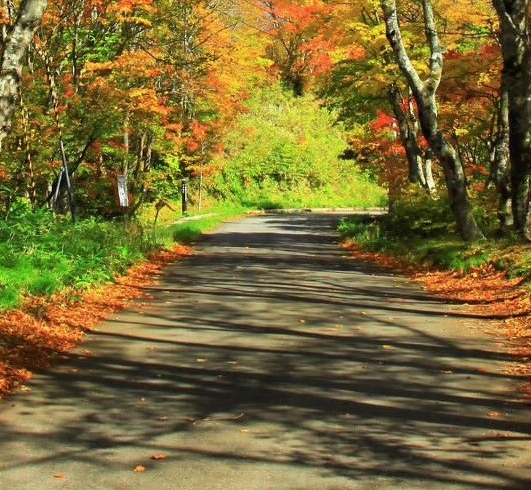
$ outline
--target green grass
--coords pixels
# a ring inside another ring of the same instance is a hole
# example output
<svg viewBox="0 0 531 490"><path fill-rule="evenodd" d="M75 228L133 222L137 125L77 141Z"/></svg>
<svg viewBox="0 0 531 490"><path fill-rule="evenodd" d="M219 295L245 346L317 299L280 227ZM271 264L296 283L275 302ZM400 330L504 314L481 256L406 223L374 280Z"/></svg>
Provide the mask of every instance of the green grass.
<svg viewBox="0 0 531 490"><path fill-rule="evenodd" d="M506 271L509 277L520 277L527 281L531 278L531 245L523 244L512 236L504 239L493 239L479 243L471 244L465 243L454 233L435 233L427 237L422 233L401 233L399 229L388 226L392 218L386 217L369 219L357 216L353 216L343 220L338 227L343 239L353 241L360 245L367 250L385 253L399 257L408 264L429 265L441 270L451 270L466 273L488 264L492 266L497 270Z"/></svg>
<svg viewBox="0 0 531 490"><path fill-rule="evenodd" d="M207 230L227 219L245 213L241 207L227 206L209 210L208 216L192 221L172 224L160 223L155 226L151 220L148 224L112 222L107 222L91 219L72 224L69 220L54 216L46 210L33 211L22 201L14 205L9 215L0 221L0 311L19 308L25 295L47 296L64 289L83 290L114 281L115 276L124 272L133 264L147 257L155 250L171 246L173 242L190 243L196 240Z"/></svg>
<svg viewBox="0 0 531 490"><path fill-rule="evenodd" d="M32 211L23 203L15 205L10 215L0 222L0 311L19 308L25 295L48 296L58 291L68 288L79 291L112 282L115 276L126 272L128 268L160 248L169 247L175 242L189 244L197 240L206 232L224 221L245 214L245 208L228 204L220 205L196 216L192 214L189 221L181 221L179 216L169 214L155 225L148 212L143 224L136 222L125 224L121 222L107 222L91 219L72 224L69 220L54 216L46 210Z"/></svg>

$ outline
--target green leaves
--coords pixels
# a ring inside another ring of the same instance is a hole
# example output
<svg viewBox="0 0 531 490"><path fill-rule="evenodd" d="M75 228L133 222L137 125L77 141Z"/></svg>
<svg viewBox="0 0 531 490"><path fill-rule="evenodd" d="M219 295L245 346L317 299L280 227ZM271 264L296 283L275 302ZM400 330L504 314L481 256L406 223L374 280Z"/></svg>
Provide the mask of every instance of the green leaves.
<svg viewBox="0 0 531 490"><path fill-rule="evenodd" d="M347 148L341 128L336 126L334 115L320 107L318 101L311 97L294 97L278 88L271 88L258 93L247 102L248 112L240 117L224 141L225 157L217 162L223 173L209 182L211 192L247 205L263 207L310 207L373 205L379 204L383 198L383 191L373 184L361 173L354 162L338 159Z"/></svg>
<svg viewBox="0 0 531 490"><path fill-rule="evenodd" d="M5 218L0 221L0 310L10 309L18 306L24 295L49 295L63 288L72 286L78 289L85 289L112 281L115 275L125 272L128 267L137 262L157 246L156 237L148 237L140 227L131 226L124 230L123 223L104 223L93 219L82 221L74 225L62 217L55 217L48 209L31 210L25 201L16 201Z"/></svg>

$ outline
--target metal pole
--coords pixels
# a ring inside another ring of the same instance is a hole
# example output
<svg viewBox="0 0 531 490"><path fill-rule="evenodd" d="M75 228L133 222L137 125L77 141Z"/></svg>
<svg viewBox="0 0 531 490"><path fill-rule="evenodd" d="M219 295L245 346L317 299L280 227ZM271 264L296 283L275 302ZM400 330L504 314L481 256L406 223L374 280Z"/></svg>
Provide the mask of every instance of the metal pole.
<svg viewBox="0 0 531 490"><path fill-rule="evenodd" d="M72 220L74 223L76 222L75 205L72 191L70 178L68 170L68 164L65 150L64 145L62 138L60 140L60 146L61 150L64 174L66 180L68 197Z"/></svg>

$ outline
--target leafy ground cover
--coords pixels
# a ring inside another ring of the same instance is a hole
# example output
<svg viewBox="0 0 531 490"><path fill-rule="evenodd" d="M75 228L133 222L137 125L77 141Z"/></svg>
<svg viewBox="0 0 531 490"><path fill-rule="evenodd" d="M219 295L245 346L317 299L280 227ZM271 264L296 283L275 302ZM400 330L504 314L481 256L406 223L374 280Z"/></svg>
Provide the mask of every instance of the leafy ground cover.
<svg viewBox="0 0 531 490"><path fill-rule="evenodd" d="M20 309L5 313L0 320L0 398L28 380L35 371L49 367L82 341L84 334L91 330L107 316L124 308L130 301L148 297L142 288L156 283L159 271L167 264L190 254L192 250L189 246L175 245L172 249L160 251L152 255L148 261L143 261L131 268L128 273L116 278L114 283L82 292L74 301L69 291L62 291L51 296L27 297Z"/></svg>

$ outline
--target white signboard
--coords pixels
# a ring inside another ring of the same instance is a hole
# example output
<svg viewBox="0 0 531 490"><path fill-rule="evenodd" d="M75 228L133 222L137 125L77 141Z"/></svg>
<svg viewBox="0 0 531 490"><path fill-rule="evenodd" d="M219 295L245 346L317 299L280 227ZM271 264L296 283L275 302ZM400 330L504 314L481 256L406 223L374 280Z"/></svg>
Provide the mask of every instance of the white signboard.
<svg viewBox="0 0 531 490"><path fill-rule="evenodd" d="M118 175L117 177L118 193L120 206L124 207L128 207L129 205L128 199L127 184L126 176L122 175Z"/></svg>

